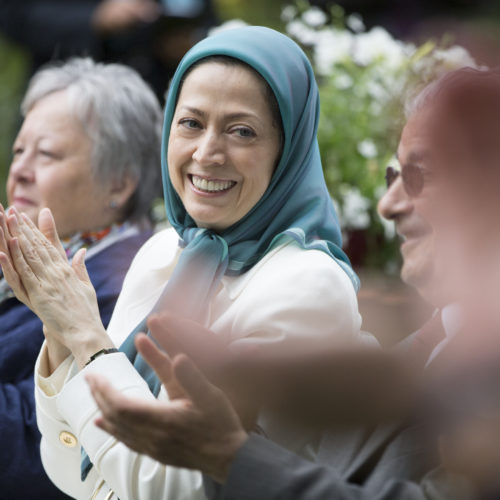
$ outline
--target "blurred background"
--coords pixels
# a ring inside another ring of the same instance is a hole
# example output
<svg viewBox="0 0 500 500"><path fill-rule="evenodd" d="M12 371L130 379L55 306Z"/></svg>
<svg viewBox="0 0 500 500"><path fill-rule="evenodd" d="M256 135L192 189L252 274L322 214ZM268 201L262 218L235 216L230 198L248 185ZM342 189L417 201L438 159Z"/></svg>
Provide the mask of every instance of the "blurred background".
<svg viewBox="0 0 500 500"><path fill-rule="evenodd" d="M5 203L5 181L10 162L12 145L21 121L19 105L29 77L40 66L50 61L77 55L90 55L98 60L123 62L137 69L162 99L169 80L180 58L191 45L218 26L236 26L243 23L269 26L286 33L302 45L314 66L320 90L322 112L318 135L326 178L342 222L345 248L362 280L359 298L365 329L376 334L384 344L391 344L417 328L429 314L427 306L399 280L399 242L391 224L385 224L376 214L376 206L385 189L385 167L393 161L403 121L402 108L406 98L427 82L446 71L465 65L497 65L500 42L500 2L487 0L299 0L294 2L277 0L147 0L0 0L0 202Z"/></svg>

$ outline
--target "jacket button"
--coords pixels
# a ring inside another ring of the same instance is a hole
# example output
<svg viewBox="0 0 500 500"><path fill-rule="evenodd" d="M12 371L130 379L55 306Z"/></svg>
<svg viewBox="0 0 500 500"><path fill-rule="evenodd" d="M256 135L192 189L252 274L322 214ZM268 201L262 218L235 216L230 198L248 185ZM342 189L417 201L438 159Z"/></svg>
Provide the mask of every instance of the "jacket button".
<svg viewBox="0 0 500 500"><path fill-rule="evenodd" d="M76 446L78 441L76 437L71 433L67 431L62 431L59 436L59 439L62 444L67 447L72 448Z"/></svg>

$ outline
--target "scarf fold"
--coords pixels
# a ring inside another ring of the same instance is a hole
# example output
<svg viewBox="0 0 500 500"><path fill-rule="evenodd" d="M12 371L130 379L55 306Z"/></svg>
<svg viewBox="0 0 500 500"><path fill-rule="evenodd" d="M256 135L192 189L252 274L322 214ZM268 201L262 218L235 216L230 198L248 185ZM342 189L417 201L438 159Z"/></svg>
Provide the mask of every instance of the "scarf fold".
<svg viewBox="0 0 500 500"><path fill-rule="evenodd" d="M336 214L324 178L316 135L319 116L319 95L312 68L306 56L296 43L284 35L265 27L246 27L220 32L199 42L184 56L171 82L166 102L162 147L162 168L165 202L168 219L180 237L180 246L184 248L178 263L161 296L151 313L166 309L203 323L206 318L208 306L224 275L237 276L246 272L275 247L293 239L303 249L318 249L335 260L348 275L356 290L360 283L341 247L341 234ZM283 151L268 188L256 205L238 222L218 234L209 230L197 228L195 222L186 211L170 180L167 163L169 135L181 83L186 72L195 62L213 55L222 55L240 60L258 72L271 88L279 105L284 135ZM154 395L159 393L160 383L153 371L136 352L134 338L139 331L147 331L147 317L131 332L120 348L147 382ZM82 481L92 466L88 457L82 449Z"/></svg>

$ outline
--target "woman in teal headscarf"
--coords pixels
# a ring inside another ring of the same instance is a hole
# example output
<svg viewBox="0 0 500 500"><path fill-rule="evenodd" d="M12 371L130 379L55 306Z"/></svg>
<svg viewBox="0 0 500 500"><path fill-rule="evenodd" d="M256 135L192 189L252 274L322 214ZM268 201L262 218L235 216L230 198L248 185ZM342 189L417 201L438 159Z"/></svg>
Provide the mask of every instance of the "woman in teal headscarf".
<svg viewBox="0 0 500 500"><path fill-rule="evenodd" d="M265 345L268 350L319 342L351 342L359 337L360 320L356 299L357 279L340 247L341 238L336 215L324 181L316 137L319 109L318 92L311 66L301 49L285 36L267 28L249 27L220 33L197 44L183 59L170 86L165 114L162 163L167 214L173 227L157 234L139 251L127 276L108 331L104 331L94 307L93 292L86 277L82 254L75 256L71 268L27 220L15 213L9 216L10 243L0 261L15 290L43 320L47 341L37 361L37 414L42 436L42 457L47 473L60 488L76 498L105 497L112 489L118 498L194 498L203 492L199 473L166 467L129 450L92 425L97 410L83 378L89 371L105 375L117 389L139 397L167 397L155 376L134 349L134 334L147 330L147 318L155 311L169 310L208 326L234 349L251 344ZM269 437L306 456L314 457L309 435L288 431L277 418L262 413L259 422Z"/></svg>

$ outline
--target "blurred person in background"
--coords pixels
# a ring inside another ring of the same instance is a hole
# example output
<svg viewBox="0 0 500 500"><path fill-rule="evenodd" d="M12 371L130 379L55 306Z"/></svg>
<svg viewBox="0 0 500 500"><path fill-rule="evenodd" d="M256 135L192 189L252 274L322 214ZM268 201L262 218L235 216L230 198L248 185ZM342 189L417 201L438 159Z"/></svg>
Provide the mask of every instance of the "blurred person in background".
<svg viewBox="0 0 500 500"><path fill-rule="evenodd" d="M13 156L7 183L7 195L10 209L25 213L34 221L40 221L40 226L48 238L54 241L51 212L61 236L62 246L57 246L66 260L70 262L79 250L86 249L88 273L96 291L99 312L104 325L108 324L126 272L136 252L152 233L149 215L150 202L157 193L162 118L159 102L152 91L135 71L124 66L96 64L89 59L75 59L63 64L42 69L33 76L22 104L23 124L13 146ZM17 299L2 274L0 274L0 432L2 443L0 458L0 496L5 499L24 498L56 498L65 497L48 479L42 467L39 448L40 436L35 417L34 384L34 365L44 338L41 320ZM74 437L68 433L55 436L61 447L75 446Z"/></svg>
<svg viewBox="0 0 500 500"><path fill-rule="evenodd" d="M95 423L139 452L148 453L162 462L198 468L214 480L205 479L210 498L244 499L315 498L349 498L366 500L492 498L498 491L500 399L498 388L498 362L500 358L499 320L497 310L499 234L496 230L500 168L500 78L497 73L466 68L449 73L427 87L407 106L408 117L397 152L402 171L390 167L387 172L388 190L378 206L382 215L395 223L402 238L403 277L437 308L431 321L399 346L396 355L408 365L422 368L433 398L420 400L415 392L414 412L431 426L431 436L425 426L381 426L364 441L356 441L349 432L341 439L329 443L328 453L318 455L318 465L305 461L263 437L247 431L227 398L182 352L196 361L204 358L202 338L210 333L171 318L150 320L153 333L170 355L170 359L145 336L137 337L138 348L174 395L170 403L143 402L124 396L101 377L89 374L90 387L103 413ZM322 381L314 381L325 393L318 399L316 411L334 414L340 399L328 396L329 387L338 388L334 380L339 376L333 355L330 378L321 370ZM353 371L386 402L387 387L382 376L376 384L377 372L363 371L365 360L357 360L341 383L350 386ZM308 368L301 367L301 373L315 373L316 365L312 358ZM258 355L253 361L254 372L266 365ZM358 402L350 413L371 412ZM226 363L224 357L213 353L214 366ZM424 468L411 479L408 472L419 465ZM210 375L214 367L207 367L207 360L198 364ZM186 334L199 340L185 343ZM232 378L238 369L233 367L226 378ZM342 455L342 448L352 453ZM240 356L237 365L246 359Z"/></svg>
<svg viewBox="0 0 500 500"><path fill-rule="evenodd" d="M132 451L93 425L93 417L99 412L85 381L86 372L99 372L128 393L152 400L168 397L160 380L137 352L134 341L137 332L145 331L150 313L167 310L213 330L221 341L235 351L253 347L278 353L293 345L298 354L312 346L338 347L365 342L356 298L357 278L341 248L341 236L335 210L325 182L316 135L319 113L318 90L309 60L296 43L284 35L265 27L248 27L220 32L200 42L184 56L169 89L163 134L162 167L167 214L172 227L153 236L139 251L128 273L107 332L96 312L94 291L87 278L82 253L76 255L71 268L28 218L12 212L4 220L0 259L5 274L18 294L43 320L47 339L35 367L37 415L42 433L41 451L46 471L60 489L78 498L204 498L202 477L198 472L166 466ZM241 387L240 398L264 432L298 454L315 459L318 438L316 432L290 425L286 415L255 404ZM60 432L72 432L85 452L82 457L80 447L62 448L57 437Z"/></svg>
<svg viewBox="0 0 500 500"><path fill-rule="evenodd" d="M153 88L159 99L163 101L166 86L181 58L189 48L206 35L208 29L215 24L216 18L211 0L73 0L69 2L65 0L0 0L0 32L27 49L31 56L32 72L51 60L65 59L72 56L90 56L96 60L106 62L118 62L133 67Z"/></svg>

